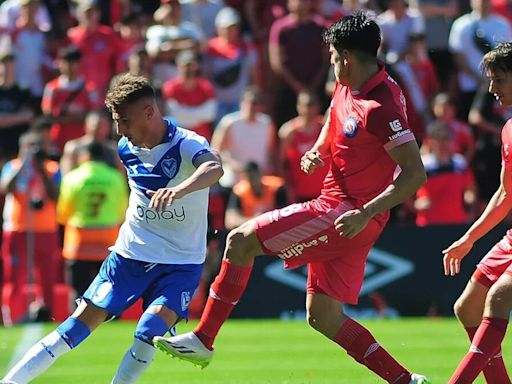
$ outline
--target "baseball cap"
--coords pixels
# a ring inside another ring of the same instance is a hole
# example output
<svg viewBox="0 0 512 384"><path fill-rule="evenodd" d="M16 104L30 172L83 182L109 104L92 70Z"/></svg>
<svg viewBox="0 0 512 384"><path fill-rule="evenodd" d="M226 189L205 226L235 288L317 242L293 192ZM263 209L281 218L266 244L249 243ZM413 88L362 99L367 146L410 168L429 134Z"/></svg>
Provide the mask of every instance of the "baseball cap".
<svg viewBox="0 0 512 384"><path fill-rule="evenodd" d="M225 7L219 11L215 19L215 26L218 28L226 28L233 25L240 24L241 19L239 13L234 9L230 7Z"/></svg>

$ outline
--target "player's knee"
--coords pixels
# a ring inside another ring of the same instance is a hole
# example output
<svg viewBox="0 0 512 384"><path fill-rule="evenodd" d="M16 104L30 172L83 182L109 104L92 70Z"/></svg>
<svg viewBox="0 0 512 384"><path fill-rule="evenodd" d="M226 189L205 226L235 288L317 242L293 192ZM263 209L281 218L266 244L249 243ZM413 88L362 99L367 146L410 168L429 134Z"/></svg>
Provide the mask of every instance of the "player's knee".
<svg viewBox="0 0 512 384"><path fill-rule="evenodd" d="M233 230L228 234L226 247L227 251L226 254L226 258L230 260L243 261L247 258L253 256L250 250L250 246L249 242L248 237L240 227Z"/></svg>
<svg viewBox="0 0 512 384"><path fill-rule="evenodd" d="M67 319L58 326L56 330L68 345L72 349L78 346L82 342L90 335L91 331L83 322L76 318L72 317L68 317Z"/></svg>
<svg viewBox="0 0 512 384"><path fill-rule="evenodd" d="M169 328L165 320L159 316L153 313L145 312L140 318L135 331L134 336L138 339L150 345L153 345L152 341L153 337L158 336L162 336L167 332Z"/></svg>
<svg viewBox="0 0 512 384"><path fill-rule="evenodd" d="M325 333L325 329L327 328L327 320L322 312L312 307L313 308L308 308L306 317L308 323L312 328L321 333Z"/></svg>

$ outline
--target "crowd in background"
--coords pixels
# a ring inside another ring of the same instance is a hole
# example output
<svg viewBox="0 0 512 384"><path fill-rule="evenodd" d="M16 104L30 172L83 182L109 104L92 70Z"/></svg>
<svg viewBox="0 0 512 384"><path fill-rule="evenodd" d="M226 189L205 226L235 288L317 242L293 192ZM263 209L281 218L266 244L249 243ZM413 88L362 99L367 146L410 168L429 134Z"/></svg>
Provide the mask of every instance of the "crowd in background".
<svg viewBox="0 0 512 384"><path fill-rule="evenodd" d="M330 96L336 85L322 33L326 26L345 15L362 10L374 14L382 30L381 60L391 74L401 85L407 102L409 123L418 140L429 180L411 200L393 211L392 220L398 224L467 224L479 214L498 186L500 163L500 129L512 111L500 106L487 89L487 83L478 66L483 55L500 42L512 40L512 2L502 0L237 0L0 0L0 161L2 168L0 187L3 198L3 288L4 316L19 320L25 312L14 307L15 297L27 282L40 281L41 292L26 292L51 308L55 281L68 281L78 297L100 265L123 217L127 191L124 172L116 154L115 131L102 103L110 84L122 73L146 76L157 90L162 112L176 124L205 136L222 155L226 174L211 190L209 216L211 230L226 231L265 211L318 196L327 167L308 177L299 168L300 157L315 142L323 123ZM212 256L220 253L222 238L213 236L208 246ZM211 257L206 272L215 274L219 257ZM205 275L205 285L212 276Z"/></svg>

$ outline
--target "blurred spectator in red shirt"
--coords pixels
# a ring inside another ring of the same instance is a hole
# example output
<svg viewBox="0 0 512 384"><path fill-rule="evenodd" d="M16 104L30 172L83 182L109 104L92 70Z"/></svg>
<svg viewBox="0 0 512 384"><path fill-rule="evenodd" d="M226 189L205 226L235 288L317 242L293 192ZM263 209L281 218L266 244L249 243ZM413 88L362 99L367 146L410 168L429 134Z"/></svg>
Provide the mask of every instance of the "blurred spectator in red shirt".
<svg viewBox="0 0 512 384"><path fill-rule="evenodd" d="M269 43L269 51L271 67L278 77L275 86L275 102L273 106L274 122L280 126L296 115L296 99L299 92L308 90L323 96L323 88L326 78L329 65L328 49L323 43L322 36L325 26L325 22L322 17L314 12L313 2L309 0L288 0L289 14L275 21L271 27Z"/></svg>
<svg viewBox="0 0 512 384"><path fill-rule="evenodd" d="M306 92L302 92L298 94L297 103L297 108L298 116L287 122L279 129L279 158L278 163L281 170L280 174L286 181L289 202L302 202L310 200L319 196L328 167L326 166L317 169L312 175L308 175L300 169L300 164L301 158L305 152L311 149L319 135L323 125L323 115L320 114L318 98L314 94Z"/></svg>
<svg viewBox="0 0 512 384"><path fill-rule="evenodd" d="M111 78L116 74L116 67L121 48L120 39L110 26L100 24L100 11L95 0L80 0L77 10L78 26L71 28L68 32L68 38L74 45L78 47L82 54L81 69L81 73L85 81L94 85L102 98L104 97L109 85Z"/></svg>
<svg viewBox="0 0 512 384"><path fill-rule="evenodd" d="M476 194L474 177L465 159L462 155L453 152L453 137L450 127L439 120L429 126L428 134L431 152L423 155L422 158L428 178L427 182L417 191L414 206L417 211L416 223L419 227L434 224L466 224L473 218L469 215L476 201Z"/></svg>
<svg viewBox="0 0 512 384"><path fill-rule="evenodd" d="M34 114L30 106L28 95L16 84L16 63L13 55L9 54L0 57L0 160L10 159L16 156L18 152L18 143L20 135L28 129L28 125L33 118Z"/></svg>
<svg viewBox="0 0 512 384"><path fill-rule="evenodd" d="M199 76L199 63L198 58L193 51L183 51L177 54L176 61L179 73L177 77L169 80L162 85L162 96L166 104L166 114L170 116L179 126L196 132L210 141L212 133L212 124L215 118L217 110L217 103L215 97L215 93L212 84L206 79Z"/></svg>
<svg viewBox="0 0 512 384"><path fill-rule="evenodd" d="M126 71L128 66L128 60L131 53L144 47L144 39L141 22L140 23L139 15L132 13L122 17L118 25L118 31L120 38L120 48L116 68L116 72L118 73Z"/></svg>
<svg viewBox="0 0 512 384"><path fill-rule="evenodd" d="M81 75L81 53L76 47L70 46L59 50L58 65L60 76L48 83L45 88L42 101L42 109L44 114L53 118L54 122L51 131L51 137L60 152L62 150L65 143L69 140L82 136L84 132L83 126L85 115L88 111L96 109L100 107L102 103L96 90L92 84L85 81Z"/></svg>
<svg viewBox="0 0 512 384"><path fill-rule="evenodd" d="M447 93L438 93L433 100L432 107L435 120L445 123L451 130L453 138L452 142L453 146L453 152L461 154L465 157L467 163L471 163L475 153L475 140L470 126L456 117L456 106L453 101ZM430 146L428 136L421 147L422 153L426 153L430 152Z"/></svg>
<svg viewBox="0 0 512 384"><path fill-rule="evenodd" d="M288 10L286 6L288 0L247 0L245 3L245 13L253 41L258 54L258 61L255 76L256 74L255 84L267 93L265 96L268 99L274 97L270 90L273 79L273 74L270 65L268 48L270 29L275 20L281 18L287 14ZM273 101L268 104L273 106Z"/></svg>
<svg viewBox="0 0 512 384"><path fill-rule="evenodd" d="M146 49L153 61L153 82L158 86L167 80L177 75L177 69L174 61L177 53L184 50L190 50L199 51L200 46L204 43L204 37L200 29L195 24L182 20L182 8L180 3L176 0L169 0L162 4L154 13L154 21L157 23L152 25L147 29L146 36Z"/></svg>
<svg viewBox="0 0 512 384"><path fill-rule="evenodd" d="M243 91L250 85L254 83L257 57L253 46L241 38L241 21L239 13L233 8L226 7L219 12L215 20L218 36L208 42L203 64L204 73L213 84L218 104L216 123L225 115L239 110Z"/></svg>

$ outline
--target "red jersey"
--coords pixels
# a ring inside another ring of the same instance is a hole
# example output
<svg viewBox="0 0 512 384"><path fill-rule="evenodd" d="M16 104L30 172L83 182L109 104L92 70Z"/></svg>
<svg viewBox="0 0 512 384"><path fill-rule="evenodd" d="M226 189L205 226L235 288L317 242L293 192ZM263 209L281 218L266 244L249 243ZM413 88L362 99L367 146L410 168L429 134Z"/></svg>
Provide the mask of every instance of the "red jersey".
<svg viewBox="0 0 512 384"><path fill-rule="evenodd" d="M71 42L79 48L82 54L81 65L81 72L84 78L88 82L92 82L99 91L105 92L108 88L111 78L115 75L120 47L120 42L118 37L111 27L103 25L92 32L88 32L84 27L80 26L72 28L68 31L68 36Z"/></svg>
<svg viewBox="0 0 512 384"><path fill-rule="evenodd" d="M185 87L184 79L180 76L165 82L162 86L162 95L165 102L172 99L184 107L198 107L211 100L215 100L215 93L212 84L207 79L199 78L193 88ZM192 130L201 135L210 141L211 137L211 126L212 121L202 121L199 123L192 126L183 125L179 120L177 124L182 124L184 128Z"/></svg>
<svg viewBox="0 0 512 384"><path fill-rule="evenodd" d="M467 222L468 216L464 206L464 191L471 188L474 184L474 178L472 172L468 167L465 158L459 154L454 154L448 164L441 164L433 154L427 154L422 157L427 175L427 182L417 191L416 198L424 197L429 199L431 205L429 209L418 211L416 218L416 224L419 226L424 226L432 224L463 224Z"/></svg>
<svg viewBox="0 0 512 384"><path fill-rule="evenodd" d="M301 170L300 161L303 155L307 150L311 149L320 133L323 125L323 116L318 116L311 124L315 126L315 129L308 132L298 131L297 126L299 119L295 118L290 121L290 123L294 129L291 135L291 140L286 152L287 182L287 188L296 196L299 201L305 201L319 196L322 186L323 181L328 171L328 166L321 167L317 168L313 174L308 175Z"/></svg>
<svg viewBox="0 0 512 384"><path fill-rule="evenodd" d="M422 93L427 100L430 100L435 93L439 90L440 86L439 82L434 65L433 66L432 62L427 58L410 65L422 91Z"/></svg>
<svg viewBox="0 0 512 384"><path fill-rule="evenodd" d="M72 113L83 113L101 107L101 103L98 94L91 84L84 84L82 80L71 83L62 76L48 82L45 87L41 105L44 113L54 117L57 117L65 112ZM54 123L51 128L50 134L51 138L61 151L68 140L75 139L85 134L83 123L70 123L66 124Z"/></svg>
<svg viewBox="0 0 512 384"><path fill-rule="evenodd" d="M337 83L331 104L330 116L333 139L331 145L331 163L329 172L324 181L322 195L334 197L339 199L346 198L355 200L356 205L361 205L375 197L391 184L397 166L387 152L393 148L415 139L407 121L405 98L399 86L382 68L357 91ZM388 214L383 214L381 218L386 219Z"/></svg>

